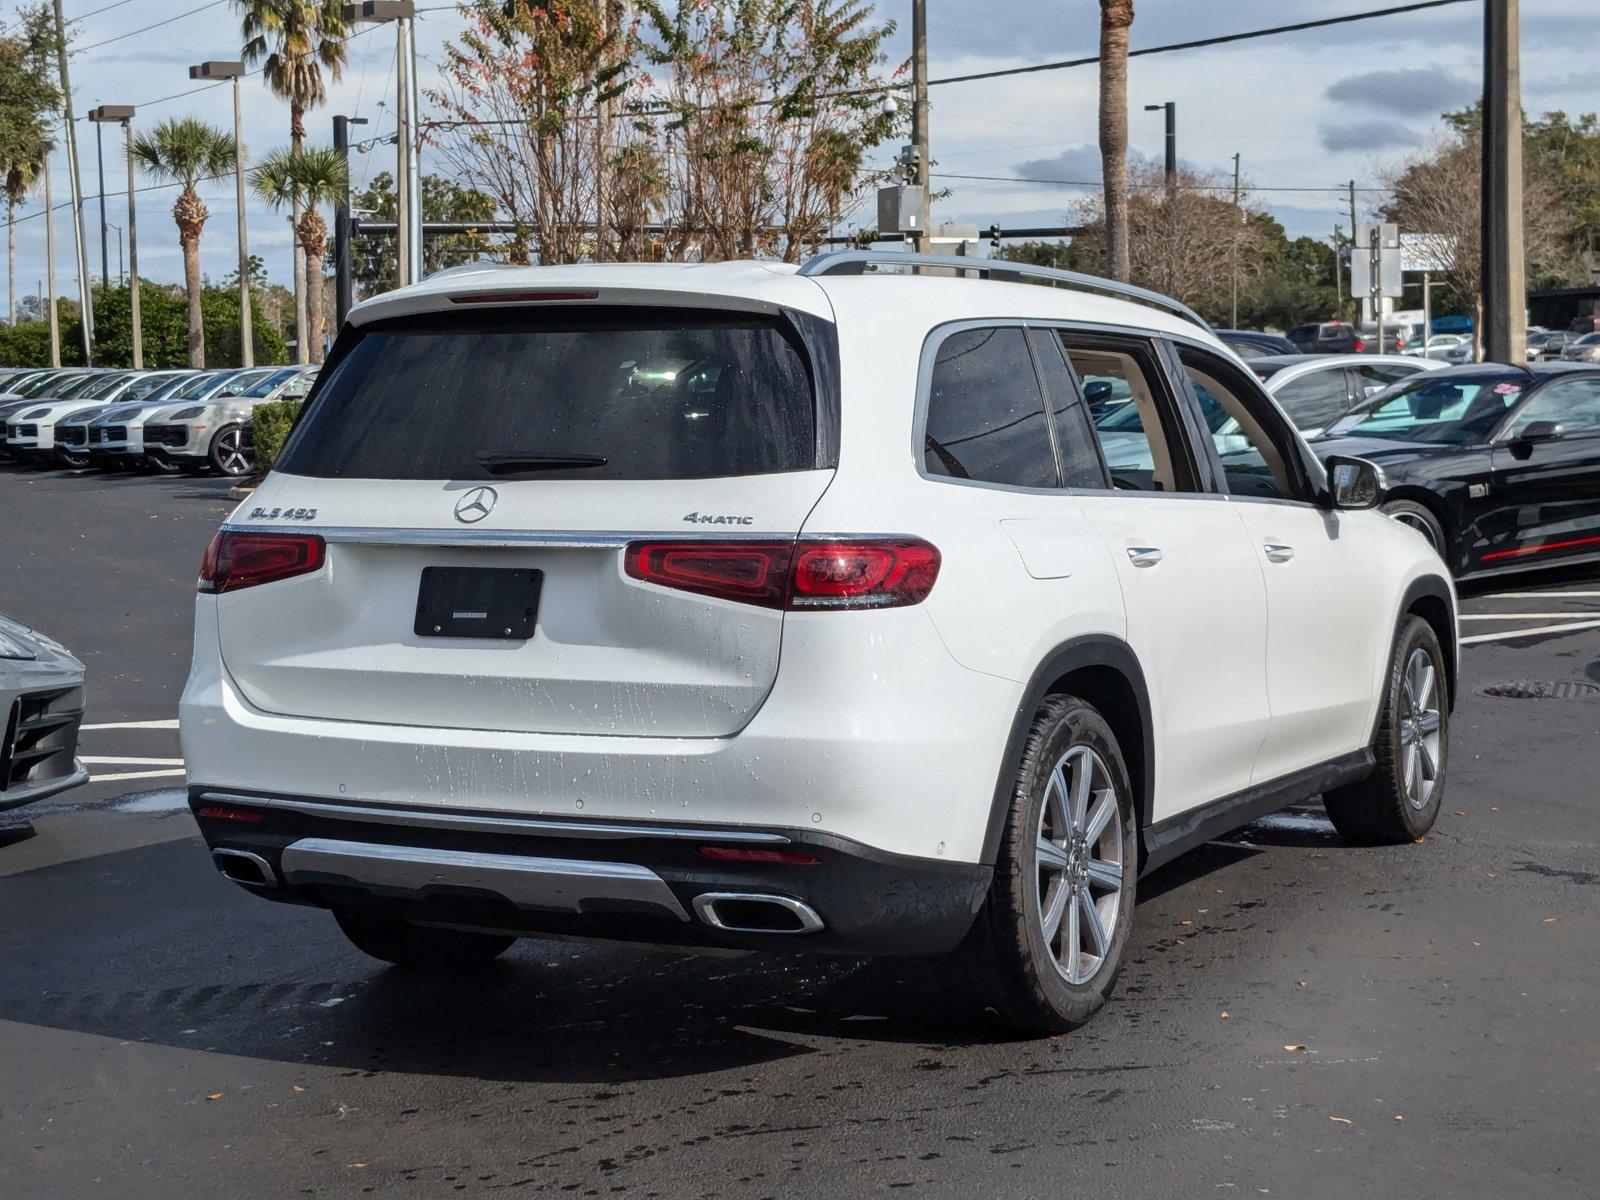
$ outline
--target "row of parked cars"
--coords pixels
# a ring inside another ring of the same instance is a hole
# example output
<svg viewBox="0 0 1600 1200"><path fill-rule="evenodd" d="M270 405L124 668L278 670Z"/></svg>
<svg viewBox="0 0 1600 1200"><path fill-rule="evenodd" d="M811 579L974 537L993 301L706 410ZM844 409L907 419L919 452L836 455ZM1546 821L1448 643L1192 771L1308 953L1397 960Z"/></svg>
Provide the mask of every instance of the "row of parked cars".
<svg viewBox="0 0 1600 1200"><path fill-rule="evenodd" d="M40 465L242 476L253 470L251 417L258 403L305 396L315 377L315 366L277 366L242 369L190 370L55 369L0 370L0 426L5 434L0 455Z"/></svg>
<svg viewBox="0 0 1600 1200"><path fill-rule="evenodd" d="M1421 326L1397 321L1381 330L1374 324L1356 326L1339 320L1298 325L1283 335L1247 330L1218 330L1223 341L1245 358L1293 353L1382 355L1395 354L1457 365L1474 361L1474 339L1470 333L1440 332L1423 339ZM1531 325L1527 331L1527 362L1551 361L1600 362L1600 331L1589 328L1557 331Z"/></svg>

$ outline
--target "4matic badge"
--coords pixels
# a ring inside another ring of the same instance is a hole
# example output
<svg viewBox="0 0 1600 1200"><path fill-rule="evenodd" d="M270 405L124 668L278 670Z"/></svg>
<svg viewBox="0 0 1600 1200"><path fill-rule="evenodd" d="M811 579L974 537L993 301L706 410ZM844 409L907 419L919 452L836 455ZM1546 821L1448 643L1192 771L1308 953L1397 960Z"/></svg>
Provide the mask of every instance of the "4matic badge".
<svg viewBox="0 0 1600 1200"><path fill-rule="evenodd" d="M721 514L715 515L692 512L681 518L685 523L728 525L750 525L755 522L753 516L741 515Z"/></svg>

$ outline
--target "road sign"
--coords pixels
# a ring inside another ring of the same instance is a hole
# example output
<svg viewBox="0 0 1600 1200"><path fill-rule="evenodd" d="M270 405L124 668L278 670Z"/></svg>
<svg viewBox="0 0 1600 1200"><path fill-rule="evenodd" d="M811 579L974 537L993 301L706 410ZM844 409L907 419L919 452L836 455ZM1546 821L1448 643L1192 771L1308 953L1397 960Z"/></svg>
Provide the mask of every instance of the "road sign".
<svg viewBox="0 0 1600 1200"><path fill-rule="evenodd" d="M878 208L878 232L882 234L905 233L909 234L920 232L920 220L923 192L921 187L913 185L891 185L879 189L877 194Z"/></svg>
<svg viewBox="0 0 1600 1200"><path fill-rule="evenodd" d="M1403 273L1431 273L1442 274L1451 271L1455 264L1455 239L1448 235L1427 233L1400 233L1400 252Z"/></svg>
<svg viewBox="0 0 1600 1200"><path fill-rule="evenodd" d="M1351 255L1351 291L1354 296L1385 297L1398 297L1402 295L1402 271L1401 238L1397 227L1394 223L1371 224L1358 224Z"/></svg>

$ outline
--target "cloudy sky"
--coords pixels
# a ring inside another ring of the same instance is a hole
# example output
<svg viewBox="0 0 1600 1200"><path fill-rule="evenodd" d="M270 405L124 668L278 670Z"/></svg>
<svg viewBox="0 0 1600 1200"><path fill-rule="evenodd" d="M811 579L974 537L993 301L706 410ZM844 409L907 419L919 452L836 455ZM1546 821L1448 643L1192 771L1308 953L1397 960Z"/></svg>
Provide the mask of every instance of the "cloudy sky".
<svg viewBox="0 0 1600 1200"><path fill-rule="evenodd" d="M1129 67L1132 153L1159 160L1162 152L1162 114L1141 111L1144 104L1177 101L1180 159L1194 169L1226 174L1237 151L1258 198L1294 233L1326 236L1347 211L1343 181L1372 187L1383 167L1424 149L1440 131L1439 112L1472 102L1481 86L1481 5L1469 1L1419 13L1205 49L1135 58ZM1078 182L1097 180L1096 70L1086 67L933 89L930 128L939 186L952 189L934 219L1020 226L1061 224ZM188 65L238 54L238 16L231 0L65 0L66 15L87 14L74 25L73 85L78 113L100 103L135 103L140 125L189 112L223 124L232 119L228 84L189 94ZM929 0L931 73L933 78L1094 54L1098 35L1097 0ZM1592 0L1522 0L1524 101L1531 112L1600 110L1600 70L1594 53L1600 22ZM1131 44L1140 47L1364 10L1359 0L1139 0ZM313 138L326 138L332 111L369 118L363 135L393 133L394 36L382 27L352 40L344 78L330 87L330 106L308 118ZM158 280L181 280L181 259L170 214L172 192L151 192L139 200L141 273ZM203 270L219 279L235 264L232 183L218 180L201 191L214 215L202 245ZM252 154L287 141L287 111L256 77L244 81L244 138ZM290 237L285 219L251 203L251 249L266 259L270 279L288 282ZM442 46L463 24L446 0L425 0L417 29L426 89ZM18 296L35 291L44 272L44 222L36 216L16 226ZM91 273L100 270L94 127L80 124ZM122 169L114 126L107 130L108 219L126 224ZM65 211L57 219L58 288L73 295L76 273ZM394 146L386 144L354 160L355 182L393 165ZM895 53L908 49L909 0L880 0L879 11L900 24ZM68 195L64 156L57 155L53 175L57 201ZM1066 182L1009 183L947 177L960 175ZM111 230L110 270L117 272L116 230ZM0 20L9 23L9 0L0 0Z"/></svg>

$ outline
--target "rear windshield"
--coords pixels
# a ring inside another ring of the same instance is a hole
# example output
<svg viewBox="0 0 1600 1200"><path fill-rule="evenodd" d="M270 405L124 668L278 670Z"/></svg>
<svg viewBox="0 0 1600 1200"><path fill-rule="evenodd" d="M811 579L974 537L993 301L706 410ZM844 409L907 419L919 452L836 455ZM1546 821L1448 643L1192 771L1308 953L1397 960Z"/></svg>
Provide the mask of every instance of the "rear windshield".
<svg viewBox="0 0 1600 1200"><path fill-rule="evenodd" d="M805 470L817 466L816 415L807 361L798 339L776 318L680 309L613 308L440 313L379 323L343 334L334 361L276 465L284 472L309 476L391 479L691 479Z"/></svg>

